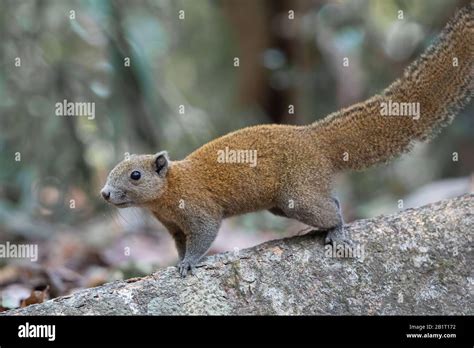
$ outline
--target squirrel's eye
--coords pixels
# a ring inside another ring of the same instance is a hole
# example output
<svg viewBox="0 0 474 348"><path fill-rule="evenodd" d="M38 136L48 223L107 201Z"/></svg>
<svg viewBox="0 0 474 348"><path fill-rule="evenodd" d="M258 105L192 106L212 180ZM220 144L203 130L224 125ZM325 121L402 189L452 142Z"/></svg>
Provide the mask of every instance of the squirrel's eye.
<svg viewBox="0 0 474 348"><path fill-rule="evenodd" d="M131 178L131 179L135 180L139 180L141 176L141 173L138 171L133 171L130 176Z"/></svg>

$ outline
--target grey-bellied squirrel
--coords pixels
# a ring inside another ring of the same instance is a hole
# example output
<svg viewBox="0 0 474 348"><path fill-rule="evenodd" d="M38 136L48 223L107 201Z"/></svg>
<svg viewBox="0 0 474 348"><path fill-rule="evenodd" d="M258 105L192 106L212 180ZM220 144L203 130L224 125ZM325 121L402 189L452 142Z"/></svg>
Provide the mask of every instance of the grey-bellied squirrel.
<svg viewBox="0 0 474 348"><path fill-rule="evenodd" d="M344 231L339 203L332 195L333 180L337 172L351 169L359 170L375 164L385 162L411 148L414 141L428 139L444 126L450 123L457 112L469 102L473 91L474 47L473 2L456 13L442 32L436 43L429 47L426 52L406 69L402 77L391 84L387 89L365 101L333 113L322 120L306 126L276 125L263 125L244 128L213 140L179 161L171 161L165 151L156 154L132 156L118 164L110 173L102 192L104 199L118 207L140 206L149 209L174 237L180 258L178 269L182 276L186 276L209 249L218 232L222 219L234 215L261 210L268 210L275 214L298 220L310 226L327 231L326 243L351 243ZM256 165L219 160L220 153L230 150L256 151ZM409 103L418 103L418 117L390 116L383 111L398 105L396 114Z"/></svg>

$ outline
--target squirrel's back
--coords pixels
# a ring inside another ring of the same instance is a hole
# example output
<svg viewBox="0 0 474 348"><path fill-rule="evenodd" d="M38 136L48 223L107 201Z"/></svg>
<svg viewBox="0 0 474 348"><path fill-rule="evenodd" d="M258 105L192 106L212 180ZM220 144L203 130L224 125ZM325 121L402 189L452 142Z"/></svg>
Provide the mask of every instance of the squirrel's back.
<svg viewBox="0 0 474 348"><path fill-rule="evenodd" d="M228 210L224 215L230 215L270 208L274 203L282 187L296 181L303 182L309 179L320 183L330 181L331 165L322 154L322 149L315 144L312 138L310 129L306 126L274 125L259 125L241 129L218 138L206 144L186 157L182 165L186 164L187 168L183 175L192 175L195 189L199 186L199 191L211 196L213 200Z"/></svg>

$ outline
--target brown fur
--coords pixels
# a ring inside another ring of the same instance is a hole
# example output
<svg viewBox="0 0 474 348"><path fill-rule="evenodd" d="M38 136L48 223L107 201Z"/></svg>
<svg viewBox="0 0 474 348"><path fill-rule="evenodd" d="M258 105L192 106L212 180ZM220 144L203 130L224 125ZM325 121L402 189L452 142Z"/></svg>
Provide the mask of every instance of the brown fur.
<svg viewBox="0 0 474 348"><path fill-rule="evenodd" d="M323 140L325 144L324 151L337 169L362 169L377 163L384 162L399 154L410 150L415 140L427 140L443 127L449 124L460 109L469 102L473 92L474 54L474 28L473 3L457 13L438 38L438 42L429 47L423 55L406 69L404 76L393 83L386 90L364 102L339 111L312 125L315 139ZM381 115L380 103L390 101L402 102L420 102L420 118L416 120L406 117L389 117ZM458 58L458 66L453 66L454 57ZM344 153L349 154L349 160L344 161Z"/></svg>
<svg viewBox="0 0 474 348"><path fill-rule="evenodd" d="M330 115L323 120L307 126L264 125L245 128L211 141L180 161L169 161L166 154L135 156L118 164L111 172L103 192L110 194L106 199L120 207L134 205L148 208L168 229L175 239L181 259L180 272L184 276L205 253L216 236L221 220L229 216L267 209L276 214L296 219L319 229L332 229L336 231L329 240L342 239L342 219L338 202L331 197L332 183L335 172L346 169L359 169L388 160L394 156L409 150L413 141L427 139L436 129L449 123L456 112L469 101L473 90L473 4L458 13L442 33L438 42L407 69L403 77L396 81L381 94L353 106ZM401 102L420 102L420 119L381 116L380 103L390 100ZM228 149L256 150L258 163L254 168L247 163L218 163L218 150ZM137 181L130 179L130 173L135 170L142 172L142 178ZM167 165L157 173L158 158ZM452 57L458 57L459 67L452 67ZM348 160L344 160L345 153L349 155Z"/></svg>

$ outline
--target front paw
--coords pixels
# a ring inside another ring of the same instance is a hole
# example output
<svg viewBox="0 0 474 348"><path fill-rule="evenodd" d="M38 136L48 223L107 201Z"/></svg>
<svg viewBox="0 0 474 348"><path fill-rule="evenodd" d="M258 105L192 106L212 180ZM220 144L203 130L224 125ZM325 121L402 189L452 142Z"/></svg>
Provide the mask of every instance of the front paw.
<svg viewBox="0 0 474 348"><path fill-rule="evenodd" d="M180 262L177 264L178 271L181 277L186 277L188 273L189 270L193 276L194 274L195 276L195 264L185 259Z"/></svg>

